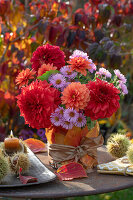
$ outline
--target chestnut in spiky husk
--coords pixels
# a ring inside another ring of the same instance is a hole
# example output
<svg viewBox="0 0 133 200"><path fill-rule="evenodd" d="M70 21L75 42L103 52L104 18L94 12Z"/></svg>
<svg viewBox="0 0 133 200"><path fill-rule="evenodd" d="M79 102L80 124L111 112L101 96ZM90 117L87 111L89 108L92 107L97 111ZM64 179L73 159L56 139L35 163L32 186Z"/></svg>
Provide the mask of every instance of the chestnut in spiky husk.
<svg viewBox="0 0 133 200"><path fill-rule="evenodd" d="M115 136L115 134L111 136L110 137L107 142L107 149L110 154L115 158L120 158L126 155L126 153L130 144L130 140L124 135L120 134L116 134Z"/></svg>
<svg viewBox="0 0 133 200"><path fill-rule="evenodd" d="M127 152L127 156L130 163L133 164L133 144L131 145L130 145Z"/></svg>
<svg viewBox="0 0 133 200"><path fill-rule="evenodd" d="M28 171L30 166L30 163L29 158L27 154L23 153L19 152L21 153L17 153L12 156L13 157L9 157L10 168L12 173L17 174L19 174L19 169L22 168L22 173L24 173Z"/></svg>
<svg viewBox="0 0 133 200"><path fill-rule="evenodd" d="M6 157L5 157L1 155L0 156L0 183L2 181L9 172L9 165Z"/></svg>

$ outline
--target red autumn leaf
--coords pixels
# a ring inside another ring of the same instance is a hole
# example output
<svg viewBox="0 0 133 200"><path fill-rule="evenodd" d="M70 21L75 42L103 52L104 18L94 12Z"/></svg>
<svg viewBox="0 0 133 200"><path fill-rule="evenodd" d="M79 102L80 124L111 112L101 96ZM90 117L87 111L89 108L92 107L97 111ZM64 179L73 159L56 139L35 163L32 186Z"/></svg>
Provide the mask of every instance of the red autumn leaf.
<svg viewBox="0 0 133 200"><path fill-rule="evenodd" d="M60 180L66 180L64 181L75 179L73 178L78 178L87 177L86 171L85 170L81 164L74 162L72 162L68 164L62 166L58 169L56 174Z"/></svg>
<svg viewBox="0 0 133 200"><path fill-rule="evenodd" d="M24 184L36 182L38 181L36 177L28 176L22 176L21 173L22 172L22 168L20 168L19 173L19 178L22 184Z"/></svg>
<svg viewBox="0 0 133 200"><path fill-rule="evenodd" d="M41 152L45 152L46 150L45 144L41 141L37 139L30 138L24 141L28 147L29 147L32 152L36 153Z"/></svg>

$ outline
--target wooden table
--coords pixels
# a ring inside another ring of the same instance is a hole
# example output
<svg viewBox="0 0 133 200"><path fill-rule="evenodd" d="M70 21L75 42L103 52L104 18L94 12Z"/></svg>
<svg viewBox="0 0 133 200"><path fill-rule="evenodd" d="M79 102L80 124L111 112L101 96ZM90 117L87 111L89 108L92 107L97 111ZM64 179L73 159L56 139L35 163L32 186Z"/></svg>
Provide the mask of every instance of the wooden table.
<svg viewBox="0 0 133 200"><path fill-rule="evenodd" d="M62 182L57 179L55 181L44 184L36 185L32 186L28 186L16 188L1 188L0 191L0 196L2 197L6 197L27 198L52 198L80 196L92 195L97 194L116 191L119 190L125 189L133 186L133 177L129 176L111 175L107 175L99 174L95 171L89 174L88 173L88 178L76 179L75 179L71 181L64 181ZM112 160L111 156L106 152L105 148L102 147L98 149L98 151L99 163L108 162ZM48 163L48 156L43 153L41 154L37 154L37 155L42 162L50 169Z"/></svg>

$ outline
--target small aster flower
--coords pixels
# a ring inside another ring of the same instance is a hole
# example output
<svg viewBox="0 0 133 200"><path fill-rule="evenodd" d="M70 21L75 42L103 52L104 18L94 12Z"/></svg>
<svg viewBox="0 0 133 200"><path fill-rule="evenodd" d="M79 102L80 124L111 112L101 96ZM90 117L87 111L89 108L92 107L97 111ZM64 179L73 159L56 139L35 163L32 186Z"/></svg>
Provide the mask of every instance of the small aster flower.
<svg viewBox="0 0 133 200"><path fill-rule="evenodd" d="M55 113L59 114L62 118L64 113L64 108L59 106L60 107L56 108Z"/></svg>
<svg viewBox="0 0 133 200"><path fill-rule="evenodd" d="M59 115L59 113L58 115L55 111L54 113L52 113L50 117L52 124L56 126L60 126L62 123L62 121Z"/></svg>
<svg viewBox="0 0 133 200"><path fill-rule="evenodd" d="M71 59L77 57L81 57L85 59L85 60L89 60L88 59L87 53L83 53L85 52L79 50L75 50L71 56L69 58Z"/></svg>
<svg viewBox="0 0 133 200"><path fill-rule="evenodd" d="M18 84L20 89L22 86L28 85L28 81L31 79L34 79L34 75L37 73L33 70L31 70L28 68L26 69L21 71L16 78L16 81L15 79L17 86Z"/></svg>
<svg viewBox="0 0 133 200"><path fill-rule="evenodd" d="M91 59L89 59L90 64L90 68L89 69L88 68L89 72L94 73L92 72L96 71L96 67L97 68L95 64L93 63Z"/></svg>
<svg viewBox="0 0 133 200"><path fill-rule="evenodd" d="M73 71L72 72L69 66L65 66L61 68L60 71L64 76L70 79L74 79L77 75L77 72Z"/></svg>
<svg viewBox="0 0 133 200"><path fill-rule="evenodd" d="M64 120L61 125L63 128L68 129L72 129L73 127L73 123L66 120Z"/></svg>
<svg viewBox="0 0 133 200"><path fill-rule="evenodd" d="M69 108L65 110L64 113L64 119L70 122L71 122L75 123L79 115L79 114L76 110L72 108Z"/></svg>
<svg viewBox="0 0 133 200"><path fill-rule="evenodd" d="M86 117L81 113L79 113L79 115L75 124L76 127L82 127L86 125Z"/></svg>
<svg viewBox="0 0 133 200"><path fill-rule="evenodd" d="M119 81L119 86L122 91L123 95L128 94L128 90L126 85L121 81Z"/></svg>
<svg viewBox="0 0 133 200"><path fill-rule="evenodd" d="M54 87L58 89L64 87L66 83L65 77L61 74L57 74L59 73L56 74L51 76L49 80L50 83L53 84Z"/></svg>
<svg viewBox="0 0 133 200"><path fill-rule="evenodd" d="M100 68L99 71L99 75L103 75L108 78L112 78L110 77L112 76L110 72L104 68Z"/></svg>
<svg viewBox="0 0 133 200"><path fill-rule="evenodd" d="M118 70L114 70L115 75L124 83L126 83L127 80L126 79L124 75Z"/></svg>
<svg viewBox="0 0 133 200"><path fill-rule="evenodd" d="M37 130L37 135L41 137L44 137L45 135L45 130L44 129L41 129Z"/></svg>

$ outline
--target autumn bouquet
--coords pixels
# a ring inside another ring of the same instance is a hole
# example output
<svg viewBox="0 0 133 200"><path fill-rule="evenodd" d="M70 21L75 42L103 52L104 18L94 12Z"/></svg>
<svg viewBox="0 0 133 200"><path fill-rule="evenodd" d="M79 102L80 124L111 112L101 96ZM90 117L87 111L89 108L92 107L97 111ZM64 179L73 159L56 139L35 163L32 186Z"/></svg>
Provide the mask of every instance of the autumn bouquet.
<svg viewBox="0 0 133 200"><path fill-rule="evenodd" d="M99 132L99 127L98 120L104 118L108 118L112 116L120 106L119 102L120 96L128 93L126 85L126 79L123 74L121 74L119 70L114 70L112 74L106 69L102 68L96 69L96 66L91 59L88 58L87 54L79 50L74 51L67 62L65 62L65 53L57 46L53 46L49 44L37 47L31 59L32 69L27 68L19 73L16 79L16 83L21 88L20 93L17 97L17 103L20 109L21 115L25 118L25 123L32 127L37 129L44 128L46 129L46 136L49 143L49 154L55 167L57 164L64 164L75 161L81 163L85 168L89 169L97 164L97 148L103 144L103 139Z"/></svg>

